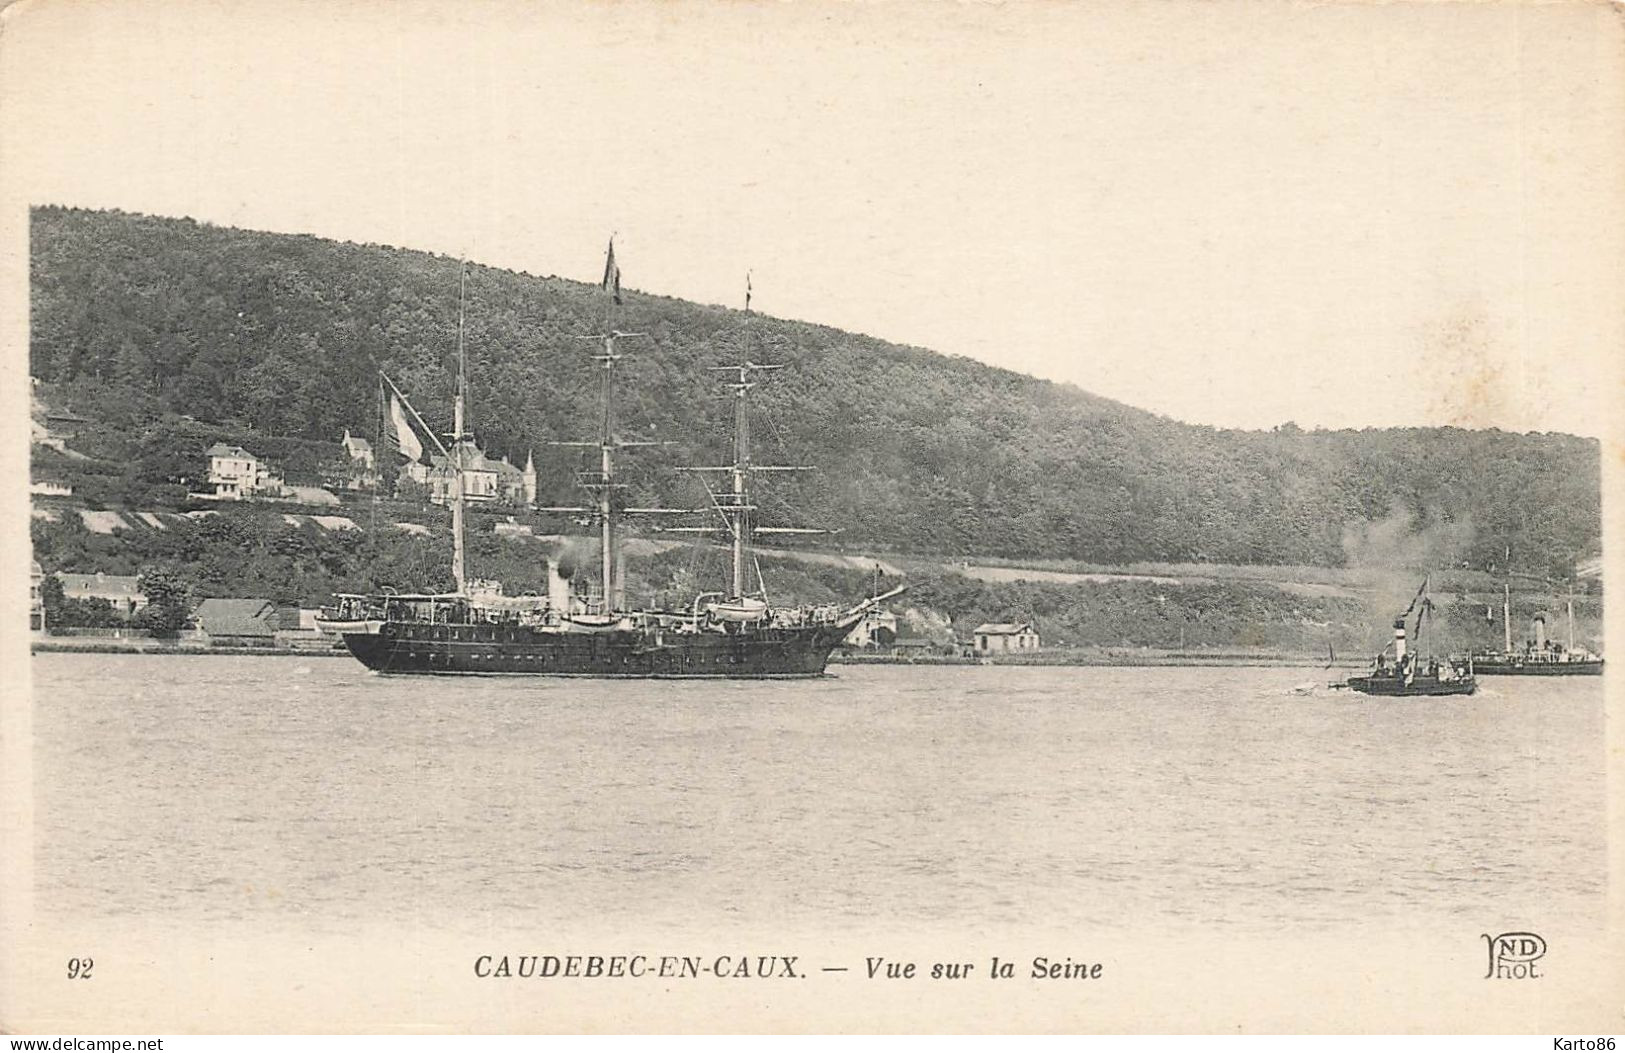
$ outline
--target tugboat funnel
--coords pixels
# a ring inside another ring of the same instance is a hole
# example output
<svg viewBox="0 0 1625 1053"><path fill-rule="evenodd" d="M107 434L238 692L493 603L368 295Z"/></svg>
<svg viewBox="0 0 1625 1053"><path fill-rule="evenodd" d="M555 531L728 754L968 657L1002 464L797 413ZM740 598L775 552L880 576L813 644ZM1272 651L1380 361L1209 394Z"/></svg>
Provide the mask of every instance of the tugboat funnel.
<svg viewBox="0 0 1625 1053"><path fill-rule="evenodd" d="M558 563L548 559L547 567L549 609L563 616L571 613L571 583L560 571Z"/></svg>
<svg viewBox="0 0 1625 1053"><path fill-rule="evenodd" d="M1407 644L1406 621L1401 616L1394 621L1394 641L1396 662L1403 660L1407 653Z"/></svg>

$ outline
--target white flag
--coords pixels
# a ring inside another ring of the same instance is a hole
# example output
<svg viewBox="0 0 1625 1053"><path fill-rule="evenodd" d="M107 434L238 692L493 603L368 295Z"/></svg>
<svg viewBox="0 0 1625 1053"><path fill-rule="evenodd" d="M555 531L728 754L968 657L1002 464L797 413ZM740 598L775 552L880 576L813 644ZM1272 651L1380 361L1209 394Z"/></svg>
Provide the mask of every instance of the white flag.
<svg viewBox="0 0 1625 1053"><path fill-rule="evenodd" d="M413 461L419 461L423 452L422 444L411 427L407 418L406 412L397 395L390 393L390 416L394 429L395 445L399 451Z"/></svg>

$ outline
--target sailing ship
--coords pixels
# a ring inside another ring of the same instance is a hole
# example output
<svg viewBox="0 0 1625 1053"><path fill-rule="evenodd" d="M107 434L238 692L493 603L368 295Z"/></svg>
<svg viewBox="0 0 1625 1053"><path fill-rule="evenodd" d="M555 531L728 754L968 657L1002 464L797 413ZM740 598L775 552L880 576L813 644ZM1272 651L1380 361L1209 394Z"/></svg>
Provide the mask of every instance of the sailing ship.
<svg viewBox="0 0 1625 1053"><path fill-rule="evenodd" d="M1471 658L1464 662L1447 658L1424 657L1420 650L1424 624L1434 605L1426 596L1429 581L1425 580L1407 610L1394 619L1392 643L1376 656L1372 671L1362 676L1353 677L1333 687L1345 687L1368 695L1400 697L1472 695L1477 687ZM1414 648L1409 647L1408 625L1411 614L1416 614ZM1390 646L1393 652L1393 662L1387 661Z"/></svg>
<svg viewBox="0 0 1625 1053"><path fill-rule="evenodd" d="M596 440L563 444L597 449L597 469L578 474L578 482L594 499L590 506L545 506L537 511L585 515L597 521L601 562L600 594L578 597L550 563L547 596L504 596L498 584L469 579L466 567L463 469L474 442L464 420L467 389L461 305L458 330L458 372L449 449L386 376L392 418L403 444L416 441L400 430L413 421L457 470L451 490L454 592L343 594L321 612L319 627L339 635L351 654L375 672L409 674L527 674L548 676L726 678L811 677L823 674L831 651L873 609L904 590L901 586L846 607L835 605L782 607L771 605L752 551L753 538L768 533L823 533L817 529L767 526L757 522L753 476L804 468L756 464L751 457L749 395L760 376L781 367L749 361L711 368L730 374L735 409L732 463L687 469L696 474L720 473L730 482L727 490L706 485L711 505L704 509L623 507L615 455L625 448L650 444L620 439L615 416L616 367L626 356L619 343L644 334L620 331L611 324L589 338L599 344L601 402ZM621 522L625 515L696 514L717 517L712 525L666 529L731 537L731 572L725 589L698 594L685 610L631 609L626 603L621 554ZM611 240L602 286L612 305L620 304L620 274Z"/></svg>
<svg viewBox="0 0 1625 1053"><path fill-rule="evenodd" d="M1603 660L1600 656L1575 644L1573 598L1571 590L1567 604L1567 644L1561 644L1547 638L1545 614L1537 614L1532 621L1532 634L1521 650L1514 650L1511 635L1510 584L1503 583L1503 650L1475 652L1472 657L1476 672L1486 675L1567 676L1602 674Z"/></svg>

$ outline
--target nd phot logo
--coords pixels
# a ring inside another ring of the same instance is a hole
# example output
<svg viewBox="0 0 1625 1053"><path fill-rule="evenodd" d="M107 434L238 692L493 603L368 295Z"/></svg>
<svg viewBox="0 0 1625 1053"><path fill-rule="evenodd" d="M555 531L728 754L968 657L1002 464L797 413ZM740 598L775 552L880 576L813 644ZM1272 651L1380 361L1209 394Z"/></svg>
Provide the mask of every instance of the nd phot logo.
<svg viewBox="0 0 1625 1053"><path fill-rule="evenodd" d="M1537 934L1529 932L1512 932L1493 936L1482 934L1487 943L1488 959L1488 970L1485 979L1527 979L1538 978L1541 974L1536 970L1535 963L1546 954L1547 948L1545 940Z"/></svg>

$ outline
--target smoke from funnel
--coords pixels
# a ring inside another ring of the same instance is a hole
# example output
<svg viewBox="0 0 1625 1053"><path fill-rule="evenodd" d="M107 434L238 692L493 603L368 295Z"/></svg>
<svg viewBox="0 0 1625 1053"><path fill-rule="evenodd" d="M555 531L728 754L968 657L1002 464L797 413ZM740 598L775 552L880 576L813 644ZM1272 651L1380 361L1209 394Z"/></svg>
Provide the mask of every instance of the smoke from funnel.
<svg viewBox="0 0 1625 1053"><path fill-rule="evenodd" d="M1419 526L1417 514L1396 504L1382 520L1350 525L1344 527L1342 545L1347 567L1426 571L1459 565L1469 555L1476 531L1470 519L1454 519L1439 511L1431 512Z"/></svg>
<svg viewBox="0 0 1625 1053"><path fill-rule="evenodd" d="M1437 509L1422 516L1395 503L1381 520L1351 524L1344 527L1342 543L1346 566L1365 571L1367 593L1361 598L1366 620L1374 632L1373 639L1397 617L1413 616L1421 598L1417 584L1432 572L1461 566L1470 554L1476 531L1470 519L1452 517ZM1440 626L1435 620L1430 635L1435 635Z"/></svg>
<svg viewBox="0 0 1625 1053"><path fill-rule="evenodd" d="M596 564L597 548L591 541L585 538L567 537L558 541L551 556L561 577L567 580L573 580Z"/></svg>

